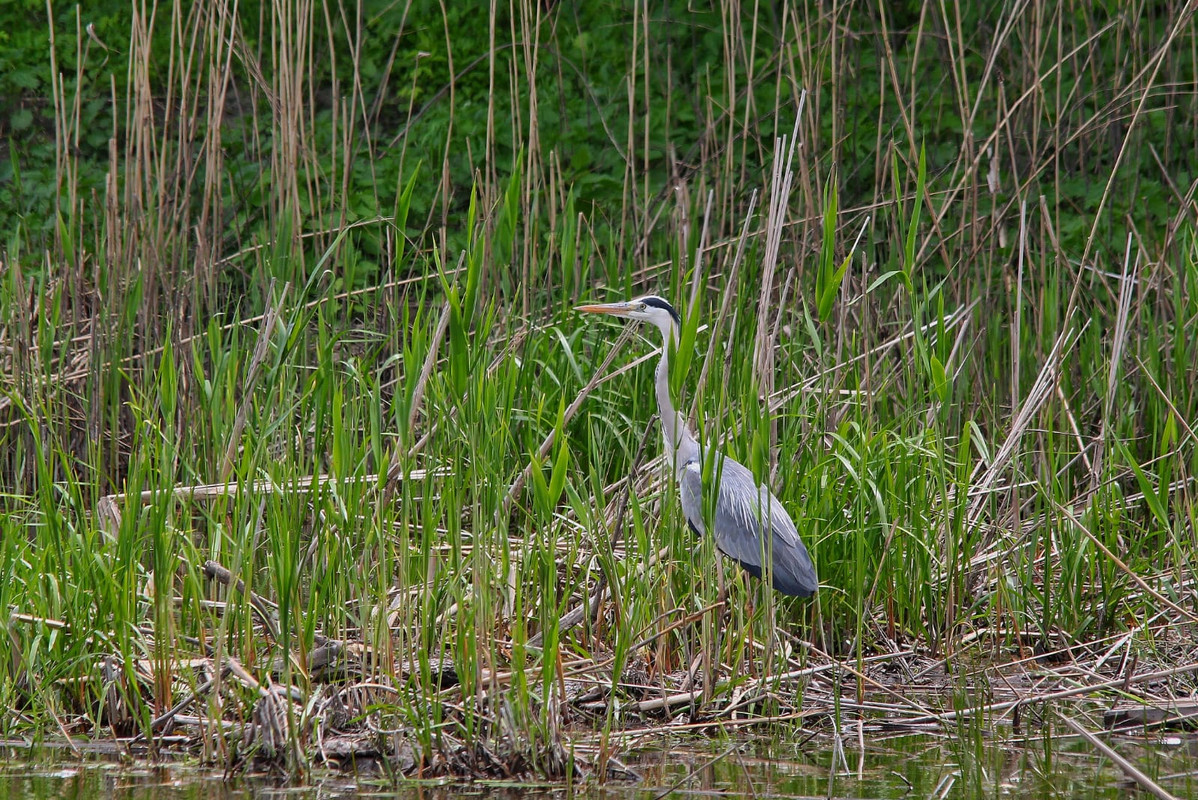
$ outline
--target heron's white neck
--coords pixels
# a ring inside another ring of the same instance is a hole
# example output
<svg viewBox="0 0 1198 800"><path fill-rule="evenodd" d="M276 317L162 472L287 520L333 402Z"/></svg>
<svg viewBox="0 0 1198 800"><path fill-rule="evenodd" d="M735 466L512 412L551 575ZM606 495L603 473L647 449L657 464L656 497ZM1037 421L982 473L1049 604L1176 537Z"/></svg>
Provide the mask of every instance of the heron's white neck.
<svg viewBox="0 0 1198 800"><path fill-rule="evenodd" d="M698 443L688 430L683 414L675 409L670 396L669 381L669 352L672 346L677 348L679 341L679 330L677 324L671 319L657 324L663 335L662 355L656 371L656 395L664 440L666 457L675 471L698 454Z"/></svg>

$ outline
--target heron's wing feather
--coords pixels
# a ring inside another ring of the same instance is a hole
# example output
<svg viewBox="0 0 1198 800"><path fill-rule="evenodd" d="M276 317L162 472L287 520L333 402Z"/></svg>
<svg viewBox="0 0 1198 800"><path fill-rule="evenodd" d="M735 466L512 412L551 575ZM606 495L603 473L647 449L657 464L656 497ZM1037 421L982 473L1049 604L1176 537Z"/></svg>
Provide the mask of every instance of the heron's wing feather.
<svg viewBox="0 0 1198 800"><path fill-rule="evenodd" d="M711 519L715 542L721 551L756 577L761 577L763 556L772 557L773 585L787 594L810 595L819 585L808 554L789 515L780 502L764 485L758 485L751 472L733 459L716 453L717 460L712 466L711 485L718 488ZM681 502L687 520L699 533L707 530L704 522L702 462L692 459L679 474ZM771 540L765 548L762 543L762 529L770 531Z"/></svg>
<svg viewBox="0 0 1198 800"><path fill-rule="evenodd" d="M731 458L723 457L712 466L711 485L718 488L714 506L710 511L714 538L719 550L756 576L761 576L760 521L758 515L758 490L749 471ZM682 506L688 522L699 532L706 532L703 483L702 477L703 465L700 460L691 460L680 475L680 493Z"/></svg>
<svg viewBox="0 0 1198 800"><path fill-rule="evenodd" d="M701 465L696 459L687 462L678 472L680 501L684 515L690 527L697 534L702 535L706 530L703 511L702 496Z"/></svg>

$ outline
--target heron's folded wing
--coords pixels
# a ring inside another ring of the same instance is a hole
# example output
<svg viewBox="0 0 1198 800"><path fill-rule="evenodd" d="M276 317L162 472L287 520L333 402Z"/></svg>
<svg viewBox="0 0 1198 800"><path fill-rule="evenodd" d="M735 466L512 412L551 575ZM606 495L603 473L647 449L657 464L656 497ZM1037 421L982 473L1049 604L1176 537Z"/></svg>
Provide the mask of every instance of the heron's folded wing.
<svg viewBox="0 0 1198 800"><path fill-rule="evenodd" d="M756 577L761 577L763 557L772 558L774 587L789 594L810 595L818 586L818 580L795 525L782 505L764 485L758 485L750 471L730 457L722 456L714 465L710 481L718 489L711 518L715 542L722 552ZM707 531L704 521L702 463L692 459L679 474L682 507L689 523L699 532ZM763 527L771 533L769 543L763 547L762 538Z"/></svg>
<svg viewBox="0 0 1198 800"><path fill-rule="evenodd" d="M752 476L747 469L731 458L721 456L713 466L710 479L712 486L718 487L714 506L711 510L712 530L716 544L722 553L736 562L756 577L761 577L760 519L757 512L760 506L757 489ZM684 513L689 523L700 532L708 531L704 519L702 464L699 460L691 460L680 474L680 497Z"/></svg>

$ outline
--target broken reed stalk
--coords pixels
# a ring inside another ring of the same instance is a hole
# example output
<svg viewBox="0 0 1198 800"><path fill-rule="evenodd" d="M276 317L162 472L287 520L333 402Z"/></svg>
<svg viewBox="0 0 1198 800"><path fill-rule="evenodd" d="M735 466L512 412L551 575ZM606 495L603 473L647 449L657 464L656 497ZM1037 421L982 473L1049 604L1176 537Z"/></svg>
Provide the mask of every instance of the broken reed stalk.
<svg viewBox="0 0 1198 800"><path fill-rule="evenodd" d="M1078 723L1070 718L1062 716L1058 718L1069 728L1084 739L1111 761L1130 778L1143 789L1161 800L1178 800L1129 761Z"/></svg>

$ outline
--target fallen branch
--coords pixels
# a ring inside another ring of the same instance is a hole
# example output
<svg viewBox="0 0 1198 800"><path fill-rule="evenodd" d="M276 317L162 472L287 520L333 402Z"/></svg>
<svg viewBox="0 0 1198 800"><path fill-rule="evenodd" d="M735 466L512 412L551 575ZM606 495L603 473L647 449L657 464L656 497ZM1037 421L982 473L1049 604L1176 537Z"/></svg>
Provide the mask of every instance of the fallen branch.
<svg viewBox="0 0 1198 800"><path fill-rule="evenodd" d="M1101 740L1072 719L1061 717L1061 721L1068 727L1088 742L1096 749L1108 758L1143 789L1149 792L1162 800L1176 800L1176 798Z"/></svg>

